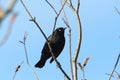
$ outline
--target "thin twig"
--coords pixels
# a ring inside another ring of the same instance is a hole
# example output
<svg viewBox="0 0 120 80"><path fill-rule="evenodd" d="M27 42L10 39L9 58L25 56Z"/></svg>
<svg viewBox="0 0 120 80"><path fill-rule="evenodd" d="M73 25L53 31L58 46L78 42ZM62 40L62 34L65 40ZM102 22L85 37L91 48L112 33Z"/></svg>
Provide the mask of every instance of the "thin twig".
<svg viewBox="0 0 120 80"><path fill-rule="evenodd" d="M78 25L78 41L76 51L74 57L74 80L78 80L77 77L78 79L77 72L77 61L80 50L82 39L82 28L79 14L79 10L77 10L74 12L75 14ZM78 0L79 3L77 3L78 8L76 9L79 9L80 3L80 1Z"/></svg>
<svg viewBox="0 0 120 80"><path fill-rule="evenodd" d="M117 79L120 80L120 74L119 73L115 71L115 74L116 72L117 76L115 75L113 75L111 76ZM111 75L107 73L106 73L105 74L109 76Z"/></svg>
<svg viewBox="0 0 120 80"><path fill-rule="evenodd" d="M70 9L71 7L72 12L73 11L74 13L75 9L73 6L72 1L68 2L66 2L66 4ZM63 0L64 2L66 1L64 0Z"/></svg>
<svg viewBox="0 0 120 80"><path fill-rule="evenodd" d="M73 5L72 0L69 0L69 2L70 2L68 6L72 9L73 9L74 12L75 10L75 9Z"/></svg>
<svg viewBox="0 0 120 80"><path fill-rule="evenodd" d="M5 13L5 14L9 14L12 10L14 6L17 1L18 0L9 0Z"/></svg>
<svg viewBox="0 0 120 80"><path fill-rule="evenodd" d="M71 52L71 28L70 27L64 19L63 18L64 23L65 23L69 30L68 31L69 43L69 52L70 64L70 71L72 79L73 80L74 79L73 70L72 55Z"/></svg>
<svg viewBox="0 0 120 80"><path fill-rule="evenodd" d="M76 17L78 25L78 41L76 51L74 57L74 80L78 80L77 77L77 61L80 49L82 40L82 30L80 18L78 13L74 14L76 15Z"/></svg>
<svg viewBox="0 0 120 80"><path fill-rule="evenodd" d="M52 51L50 44L46 36L36 21L34 17L34 20L33 18L28 10L24 4L22 0L21 1L21 2L23 5L23 6L30 17L31 18L30 21L33 21L36 25L37 27L43 35L46 40L47 43L50 50L50 52L54 60L61 71L67 78L69 80L71 80L69 77L62 68L60 64L55 57L53 52Z"/></svg>
<svg viewBox="0 0 120 80"><path fill-rule="evenodd" d="M69 52L70 64L70 71L72 79L73 80L74 79L73 70L72 55L71 52L71 29L68 23L66 23L68 22L64 20L66 19L63 19L64 23L65 23L69 30L68 31L69 43Z"/></svg>
<svg viewBox="0 0 120 80"><path fill-rule="evenodd" d="M56 14L57 15L58 14L56 10L55 9L48 0L46 0L46 1Z"/></svg>
<svg viewBox="0 0 120 80"><path fill-rule="evenodd" d="M83 64L83 68L87 65L89 58L90 57L86 57Z"/></svg>
<svg viewBox="0 0 120 80"><path fill-rule="evenodd" d="M29 18L30 16L30 21L33 21L36 25L37 27L43 35L47 42L48 42L48 40L46 36L41 28L36 21L36 18L33 18L29 11L26 7L22 0L20 0L23 6L28 14Z"/></svg>
<svg viewBox="0 0 120 80"><path fill-rule="evenodd" d="M64 19L63 20L67 27L70 28L68 20L65 12L64 7L63 9ZM61 1L61 5L63 5L62 0L59 1ZM65 1L64 0L64 2L65 2ZM66 3L67 3L67 2L66 1Z"/></svg>
<svg viewBox="0 0 120 80"><path fill-rule="evenodd" d="M53 31L55 30L56 25L58 18L62 11L67 1L68 0L66 0L63 4L57 15L56 15L54 24Z"/></svg>
<svg viewBox="0 0 120 80"><path fill-rule="evenodd" d="M117 78L120 79L120 74L116 71L114 72L117 74Z"/></svg>
<svg viewBox="0 0 120 80"><path fill-rule="evenodd" d="M72 4L72 2L73 1L69 0L70 4Z"/></svg>
<svg viewBox="0 0 120 80"><path fill-rule="evenodd" d="M74 79L73 70L72 58L71 47L71 28L68 21L64 8L63 7L63 12L64 16L63 20L66 25L68 28L68 32L69 42L69 46L68 44L69 48L69 53L70 65L70 71L72 79L73 80ZM61 4L62 5L63 5L62 0L60 0Z"/></svg>
<svg viewBox="0 0 120 80"><path fill-rule="evenodd" d="M30 13L26 7L23 1L21 0L20 0L23 6L28 14L28 17L29 15L30 19L33 19L32 15Z"/></svg>
<svg viewBox="0 0 120 80"><path fill-rule="evenodd" d="M81 80L86 80L85 76L85 72L84 69L88 62L89 58L90 57L86 57L84 61L83 65L79 62L77 63L80 68L81 72L82 70L83 79Z"/></svg>
<svg viewBox="0 0 120 80"><path fill-rule="evenodd" d="M77 63L79 67L82 72L83 79L81 80L85 80L85 77L84 66L79 62Z"/></svg>
<svg viewBox="0 0 120 80"><path fill-rule="evenodd" d="M74 80L78 80L77 71L77 61L80 49L82 40L82 28L79 14L80 2L80 0L78 0L77 3L77 8L75 9L72 4L72 1L70 1L70 4L67 4L69 8L72 8L70 9L74 12L76 19L76 20L78 24L78 41L76 50L73 61L74 62L73 67L74 65Z"/></svg>
<svg viewBox="0 0 120 80"><path fill-rule="evenodd" d="M17 72L18 72L20 68L23 63L23 62L22 60L21 64L16 67L15 72L13 76L12 80L14 80Z"/></svg>
<svg viewBox="0 0 120 80"><path fill-rule="evenodd" d="M118 14L120 15L120 11L116 8L118 7L114 7Z"/></svg>
<svg viewBox="0 0 120 80"><path fill-rule="evenodd" d="M0 15L0 23L5 19L12 10L13 9L15 4L16 4L17 0L9 0L8 5L7 3L7 8L4 10L2 10L2 14L3 13L1 17Z"/></svg>
<svg viewBox="0 0 120 80"><path fill-rule="evenodd" d="M68 0L65 0L61 8L57 14L57 12L54 7L49 3L51 2L49 2L46 0L46 1L50 6L56 14L56 15L53 28L52 33L52 37L53 35L53 33L55 29L59 15L60 15L67 1Z"/></svg>
<svg viewBox="0 0 120 80"><path fill-rule="evenodd" d="M3 37L0 41L0 46L1 46L6 42L9 37L12 30L13 24L14 21L15 23L15 19L17 15L17 13L14 13L10 18L10 19L7 30L6 30L4 35L3 36Z"/></svg>
<svg viewBox="0 0 120 80"><path fill-rule="evenodd" d="M104 73L109 76L111 75L108 73ZM111 77L115 77L113 74Z"/></svg>
<svg viewBox="0 0 120 80"><path fill-rule="evenodd" d="M113 74L114 73L118 63L120 58L120 52L117 59L117 60L111 73L108 80L110 80Z"/></svg>
<svg viewBox="0 0 120 80"><path fill-rule="evenodd" d="M24 46L25 54L26 58L26 62L28 66L32 72L36 80L40 80L39 79L36 73L32 67L29 63L27 52L26 45L27 33L25 33L24 36L23 41L20 41L20 44L21 42Z"/></svg>
<svg viewBox="0 0 120 80"><path fill-rule="evenodd" d="M84 68L82 69L83 79L81 80L86 80L85 77L85 75Z"/></svg>
<svg viewBox="0 0 120 80"><path fill-rule="evenodd" d="M80 0L78 0L77 3L77 9L76 7L77 14L79 12L80 4Z"/></svg>

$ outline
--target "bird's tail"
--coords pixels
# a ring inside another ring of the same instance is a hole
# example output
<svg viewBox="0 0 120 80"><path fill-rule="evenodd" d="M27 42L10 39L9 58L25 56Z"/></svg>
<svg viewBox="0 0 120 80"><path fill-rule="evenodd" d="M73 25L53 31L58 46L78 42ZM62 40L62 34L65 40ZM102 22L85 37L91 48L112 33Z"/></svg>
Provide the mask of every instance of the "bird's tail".
<svg viewBox="0 0 120 80"><path fill-rule="evenodd" d="M45 65L46 59L43 59L43 58L39 60L38 63L35 64L35 67L41 68Z"/></svg>

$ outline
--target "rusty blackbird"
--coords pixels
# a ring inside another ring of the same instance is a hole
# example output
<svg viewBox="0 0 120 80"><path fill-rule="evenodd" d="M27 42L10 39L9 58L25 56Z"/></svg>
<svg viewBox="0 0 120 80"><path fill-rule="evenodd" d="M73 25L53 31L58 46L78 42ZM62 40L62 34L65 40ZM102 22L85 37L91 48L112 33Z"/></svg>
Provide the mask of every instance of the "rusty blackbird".
<svg viewBox="0 0 120 80"><path fill-rule="evenodd" d="M62 51L64 47L65 43L65 39L64 34L66 28L60 27L61 28L57 28L53 33L53 35L50 35L48 38L48 40L50 44L52 51L56 59ZM48 58L49 59L51 57L50 63L52 63L54 60L52 57L50 50L47 43L46 41L42 50L41 58L40 59L35 65L35 67L42 68L45 64Z"/></svg>

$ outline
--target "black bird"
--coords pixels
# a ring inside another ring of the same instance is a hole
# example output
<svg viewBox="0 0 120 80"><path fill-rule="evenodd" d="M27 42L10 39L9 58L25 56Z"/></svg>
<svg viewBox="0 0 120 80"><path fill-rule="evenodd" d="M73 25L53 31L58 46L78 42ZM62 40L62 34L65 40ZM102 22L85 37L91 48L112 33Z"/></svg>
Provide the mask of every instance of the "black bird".
<svg viewBox="0 0 120 80"><path fill-rule="evenodd" d="M57 28L53 33L53 35L50 35L48 38L48 40L50 44L52 51L53 52L55 57L57 58L62 51L64 47L65 43L65 41L64 32L66 28L60 27L61 28ZM51 57L50 63L51 63L55 60L52 58L51 52L50 54L50 50L48 46L47 42L45 42L44 47L43 46L41 57L37 64L34 66L37 67L42 68L45 64L45 63L47 60L48 59Z"/></svg>

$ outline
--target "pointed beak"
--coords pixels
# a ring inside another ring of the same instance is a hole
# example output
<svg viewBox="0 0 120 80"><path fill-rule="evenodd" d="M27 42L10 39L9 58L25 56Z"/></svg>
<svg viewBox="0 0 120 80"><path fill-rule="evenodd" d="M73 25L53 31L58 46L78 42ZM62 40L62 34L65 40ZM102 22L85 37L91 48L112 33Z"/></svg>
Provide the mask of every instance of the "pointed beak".
<svg viewBox="0 0 120 80"><path fill-rule="evenodd" d="M68 28L66 27L65 27L64 30Z"/></svg>

